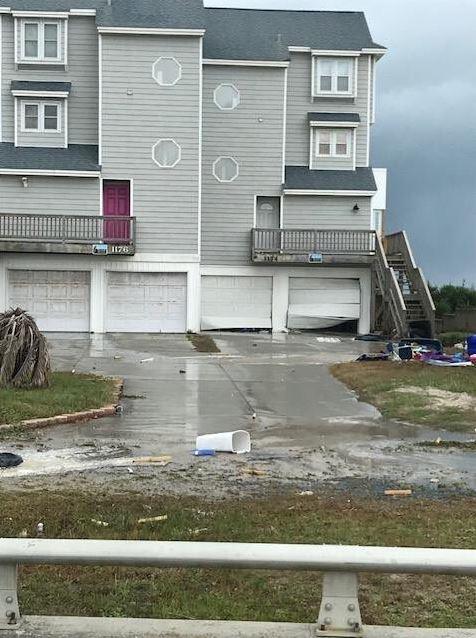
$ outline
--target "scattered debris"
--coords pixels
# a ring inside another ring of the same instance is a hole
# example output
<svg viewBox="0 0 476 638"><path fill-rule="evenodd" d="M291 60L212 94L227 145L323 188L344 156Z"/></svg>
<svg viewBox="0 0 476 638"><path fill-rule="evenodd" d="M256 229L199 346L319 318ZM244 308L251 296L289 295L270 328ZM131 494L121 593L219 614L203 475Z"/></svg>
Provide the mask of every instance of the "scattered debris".
<svg viewBox="0 0 476 638"><path fill-rule="evenodd" d="M23 459L21 456L11 453L0 453L0 468L10 468L15 467L23 463Z"/></svg>
<svg viewBox="0 0 476 638"><path fill-rule="evenodd" d="M314 492L312 491L303 491L298 493L299 496L304 497L313 496L314 494Z"/></svg>
<svg viewBox="0 0 476 638"><path fill-rule="evenodd" d="M246 468L243 468L243 472L249 475L254 476L262 477L267 475L267 472L264 470L248 467L244 467Z"/></svg>
<svg viewBox="0 0 476 638"><path fill-rule="evenodd" d="M183 375L184 374L186 374L186 370L182 369L181 370L180 368L179 373Z"/></svg>
<svg viewBox="0 0 476 638"><path fill-rule="evenodd" d="M320 343L341 343L341 339L340 339L336 337L326 337L322 336L320 337L316 337L316 341Z"/></svg>
<svg viewBox="0 0 476 638"><path fill-rule="evenodd" d="M197 536L200 535L200 534L208 531L208 528L199 528L201 529L196 529L192 530L190 529L188 530L190 534Z"/></svg>
<svg viewBox="0 0 476 638"><path fill-rule="evenodd" d="M116 405L115 408L116 415L122 415L124 411L124 409L122 405Z"/></svg>
<svg viewBox="0 0 476 638"><path fill-rule="evenodd" d="M198 436L196 440L196 450L213 450L217 452L229 452L239 454L249 453L251 450L251 442L250 435L247 431L240 430L203 435Z"/></svg>
<svg viewBox="0 0 476 638"><path fill-rule="evenodd" d="M137 520L138 524L150 523L155 522L160 522L165 521L169 518L168 517L167 515L159 515L159 516L143 518Z"/></svg>
<svg viewBox="0 0 476 638"><path fill-rule="evenodd" d="M132 468L128 467L127 470L129 474L134 474L134 470Z"/></svg>
<svg viewBox="0 0 476 638"><path fill-rule="evenodd" d="M22 529L19 534L19 538L28 538L28 533L27 529Z"/></svg>
<svg viewBox="0 0 476 638"><path fill-rule="evenodd" d="M40 522L39 522L36 527L36 533L37 537L40 537L44 536L44 523Z"/></svg>
<svg viewBox="0 0 476 638"><path fill-rule="evenodd" d="M387 489L389 490L385 490L385 495L388 496L393 496L395 497L400 496L404 497L413 495L412 494L412 490L410 489Z"/></svg>
<svg viewBox="0 0 476 638"><path fill-rule="evenodd" d="M114 360L121 360L123 357L120 355L115 355L114 358Z"/></svg>
<svg viewBox="0 0 476 638"><path fill-rule="evenodd" d="M103 527L105 528L109 527L109 523L107 522L92 518L91 517L91 522L99 527Z"/></svg>
<svg viewBox="0 0 476 638"><path fill-rule="evenodd" d="M149 465L149 464L161 466L165 466L172 462L172 457L168 455L162 455L164 456L151 457L138 457L133 459L133 464L142 465Z"/></svg>
<svg viewBox="0 0 476 638"><path fill-rule="evenodd" d="M148 358L147 358L140 360L140 362L141 364L153 362L154 360L154 358L152 357Z"/></svg>
<svg viewBox="0 0 476 638"><path fill-rule="evenodd" d="M212 449L196 449L193 453L194 456L214 456L216 455L216 451Z"/></svg>

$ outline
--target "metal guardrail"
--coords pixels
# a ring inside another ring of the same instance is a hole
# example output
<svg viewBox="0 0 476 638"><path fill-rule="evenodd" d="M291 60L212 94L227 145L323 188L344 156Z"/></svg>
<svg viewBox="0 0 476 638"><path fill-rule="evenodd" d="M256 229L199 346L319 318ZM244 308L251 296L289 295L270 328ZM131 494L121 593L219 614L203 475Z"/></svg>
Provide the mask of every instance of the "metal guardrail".
<svg viewBox="0 0 476 638"><path fill-rule="evenodd" d="M319 571L324 573L321 607L314 632L314 636L347 637L365 636L360 612L358 596L358 574L362 572L381 573L438 574L476 576L476 550L435 549L332 546L189 542L14 539L0 539L0 629L13 629L21 623L17 594L17 565L35 565L106 565L172 568L176 567Z"/></svg>
<svg viewBox="0 0 476 638"><path fill-rule="evenodd" d="M375 231L355 230L350 231L334 229L327 230L315 229L252 229L252 249L253 255L258 252L267 252L271 253L280 252L289 254L310 253L315 252L324 254L341 255L351 254L360 255L372 255L375 251Z"/></svg>
<svg viewBox="0 0 476 638"><path fill-rule="evenodd" d="M0 241L60 243L67 244L97 244L101 243L116 244L133 244L135 240L135 218L124 216L99 216L77 215L33 214L0 213Z"/></svg>

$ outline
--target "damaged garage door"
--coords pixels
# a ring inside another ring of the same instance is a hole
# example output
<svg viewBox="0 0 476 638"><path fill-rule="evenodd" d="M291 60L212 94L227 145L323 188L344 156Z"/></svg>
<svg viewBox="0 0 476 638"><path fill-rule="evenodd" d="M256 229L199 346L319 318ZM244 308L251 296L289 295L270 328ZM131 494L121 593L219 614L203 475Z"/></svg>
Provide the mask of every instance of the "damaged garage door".
<svg viewBox="0 0 476 638"><path fill-rule="evenodd" d="M272 304L272 277L240 276L202 276L202 319L201 326L203 330L246 328L271 328Z"/></svg>
<svg viewBox="0 0 476 638"><path fill-rule="evenodd" d="M358 320L360 316L361 296L359 279L303 278L295 277L289 279L289 294L288 327L296 329L314 329L329 328L350 320Z"/></svg>

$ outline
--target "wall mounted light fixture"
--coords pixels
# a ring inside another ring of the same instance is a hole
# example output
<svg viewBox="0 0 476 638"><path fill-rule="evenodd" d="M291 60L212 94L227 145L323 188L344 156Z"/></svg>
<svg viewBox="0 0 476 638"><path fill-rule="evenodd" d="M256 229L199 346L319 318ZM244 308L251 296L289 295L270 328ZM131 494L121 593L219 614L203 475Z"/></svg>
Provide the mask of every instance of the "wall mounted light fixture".
<svg viewBox="0 0 476 638"><path fill-rule="evenodd" d="M353 208L353 212L357 214L360 210L360 208L358 204L356 203Z"/></svg>
<svg viewBox="0 0 476 638"><path fill-rule="evenodd" d="M24 177L21 178L22 183L24 188L28 188L29 184L28 179L29 178L24 176Z"/></svg>

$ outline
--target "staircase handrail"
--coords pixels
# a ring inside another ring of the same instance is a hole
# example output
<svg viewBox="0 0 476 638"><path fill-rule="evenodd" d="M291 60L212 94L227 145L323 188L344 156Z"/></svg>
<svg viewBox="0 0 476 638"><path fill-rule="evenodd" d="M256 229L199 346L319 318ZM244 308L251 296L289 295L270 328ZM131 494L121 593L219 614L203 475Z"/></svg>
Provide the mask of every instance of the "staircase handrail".
<svg viewBox="0 0 476 638"><path fill-rule="evenodd" d="M376 239L376 271L379 284L383 296L389 303L391 314L398 333L402 337L407 336L408 331L407 320L407 310L403 295L393 270L388 263L386 255L381 239L377 234Z"/></svg>

